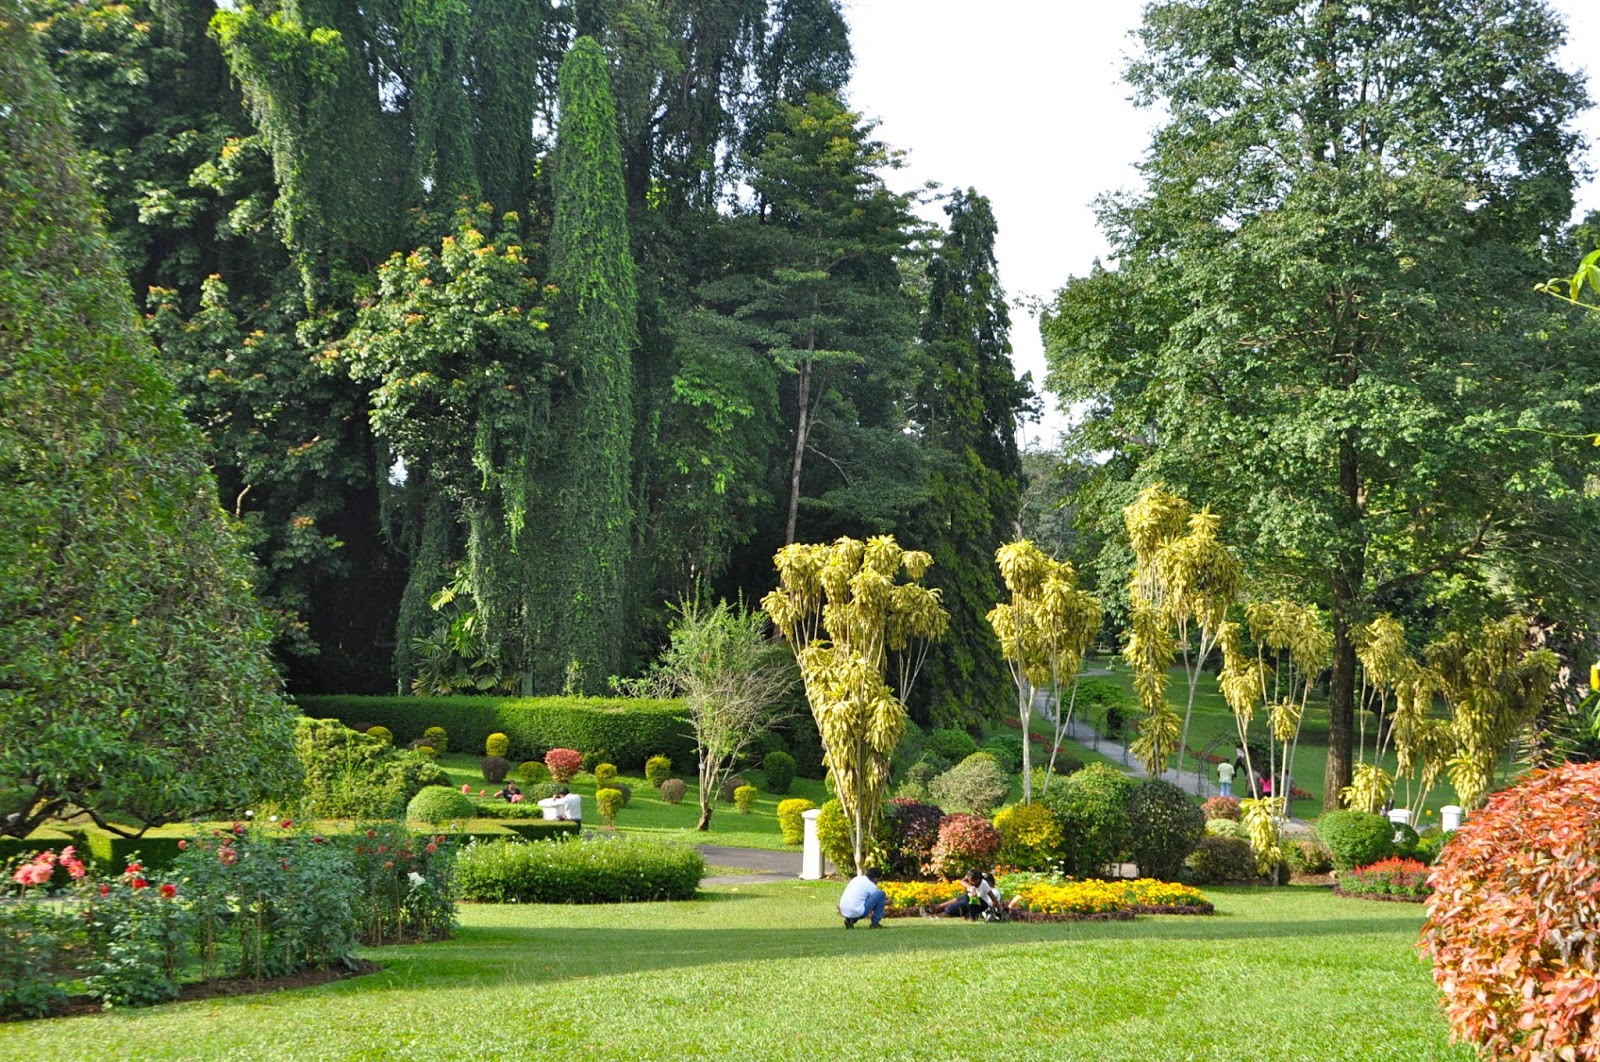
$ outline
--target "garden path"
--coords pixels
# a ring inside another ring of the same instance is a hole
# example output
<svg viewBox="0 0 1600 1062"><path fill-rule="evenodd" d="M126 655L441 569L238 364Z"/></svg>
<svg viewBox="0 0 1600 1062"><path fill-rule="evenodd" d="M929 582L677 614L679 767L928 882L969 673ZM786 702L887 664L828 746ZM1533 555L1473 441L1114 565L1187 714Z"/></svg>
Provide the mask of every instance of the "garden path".
<svg viewBox="0 0 1600 1062"><path fill-rule="evenodd" d="M795 880L799 877L802 857L800 851L778 851L709 844L696 846L709 865L725 869L735 869L744 873L712 875L702 879L702 884L753 884Z"/></svg>

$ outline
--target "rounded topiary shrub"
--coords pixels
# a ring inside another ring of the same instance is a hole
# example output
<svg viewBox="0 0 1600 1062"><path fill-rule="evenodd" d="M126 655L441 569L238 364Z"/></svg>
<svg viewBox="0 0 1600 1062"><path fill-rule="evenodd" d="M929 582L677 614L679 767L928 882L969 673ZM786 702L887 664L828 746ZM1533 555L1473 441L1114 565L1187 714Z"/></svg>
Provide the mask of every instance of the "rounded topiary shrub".
<svg viewBox="0 0 1600 1062"><path fill-rule="evenodd" d="M1199 885L1219 885L1254 880L1257 876L1257 862L1248 840L1225 836L1205 836L1185 860L1186 877Z"/></svg>
<svg viewBox="0 0 1600 1062"><path fill-rule="evenodd" d="M1186 859L1205 835L1205 819L1201 810L1180 787L1160 779L1149 779L1136 785L1129 795L1128 809L1130 828L1129 850L1142 876L1165 881L1177 881Z"/></svg>
<svg viewBox="0 0 1600 1062"><path fill-rule="evenodd" d="M1205 827L1205 835L1238 839L1249 841L1249 832L1241 821L1223 818L1207 820Z"/></svg>
<svg viewBox="0 0 1600 1062"><path fill-rule="evenodd" d="M1600 954L1600 762L1536 771L1520 784L1492 796L1483 809L1469 816L1442 851L1429 879L1434 890L1421 940L1430 953L1454 1037L1475 1045L1487 1058L1527 1060L1600 1058L1600 993L1596 978Z"/></svg>
<svg viewBox="0 0 1600 1062"><path fill-rule="evenodd" d="M947 771L932 780L928 787L931 800L945 809L963 811L984 817L990 816L1004 800L1010 788L1010 776L994 756L984 752L975 752Z"/></svg>
<svg viewBox="0 0 1600 1062"><path fill-rule="evenodd" d="M482 761L481 770L484 780L493 784L499 784L503 782L511 770L510 761L501 756L488 756Z"/></svg>
<svg viewBox="0 0 1600 1062"><path fill-rule="evenodd" d="M954 814L945 818L940 826L938 837L931 854L931 868L934 873L945 878L954 879L973 869L988 870L993 867L1001 845L1001 835L987 819L974 815Z"/></svg>
<svg viewBox="0 0 1600 1062"><path fill-rule="evenodd" d="M1093 764L1053 784L1042 800L1062 826L1064 872L1075 877L1104 877L1110 864L1120 862L1128 851L1131 832L1128 810L1128 798L1137 782L1108 764Z"/></svg>
<svg viewBox="0 0 1600 1062"><path fill-rule="evenodd" d="M818 837L822 855L839 871L848 875L855 874L854 853L850 835L850 828L840 803L837 799L830 799L822 805L817 823Z"/></svg>
<svg viewBox="0 0 1600 1062"><path fill-rule="evenodd" d="M978 751L977 742L964 730L953 728L936 728L929 735L924 745L923 754L936 756L949 764L956 764Z"/></svg>
<svg viewBox="0 0 1600 1062"><path fill-rule="evenodd" d="M1022 869L1039 869L1049 866L1059 857L1062 840L1061 828L1051 811L1040 803L1024 805L1020 804L1004 808L996 814L993 821L1002 841L998 857L1001 863Z"/></svg>
<svg viewBox="0 0 1600 1062"><path fill-rule="evenodd" d="M510 739L506 734L497 732L489 734L485 742L485 752L487 757L508 757L510 749Z"/></svg>
<svg viewBox="0 0 1600 1062"><path fill-rule="evenodd" d="M1236 822L1242 821L1240 798L1220 795L1207 799L1202 806L1202 812L1208 822L1213 820L1224 819Z"/></svg>
<svg viewBox="0 0 1600 1062"><path fill-rule="evenodd" d="M706 866L696 849L686 844L606 834L588 840L576 838L535 842L503 841L470 844L458 854L453 875L459 897L466 901L500 903L601 903L693 899Z"/></svg>
<svg viewBox="0 0 1600 1062"><path fill-rule="evenodd" d="M380 725L376 725L366 729L365 733L369 736L379 740L388 745L393 745L394 740L392 732L386 727Z"/></svg>
<svg viewBox="0 0 1600 1062"><path fill-rule="evenodd" d="M1387 818L1379 814L1350 810L1342 810L1325 814L1316 820L1315 827L1319 839L1331 851L1334 867L1340 871L1371 864L1394 854L1394 826Z"/></svg>
<svg viewBox="0 0 1600 1062"><path fill-rule="evenodd" d="M750 785L743 785L734 790L734 802L740 814L749 814L753 811L756 799L759 794L757 787Z"/></svg>
<svg viewBox="0 0 1600 1062"><path fill-rule="evenodd" d="M435 785L425 787L412 798L406 809L407 819L424 821L437 824L452 821L462 821L473 818L475 807L471 797L455 788Z"/></svg>
<svg viewBox="0 0 1600 1062"><path fill-rule="evenodd" d="M618 768L612 763L601 763L594 766L593 775L597 787L613 787L618 775Z"/></svg>
<svg viewBox="0 0 1600 1062"><path fill-rule="evenodd" d="M735 798L735 793L737 789L749 783L742 775L733 774L724 778L719 785L718 794L718 799L723 802L733 802Z"/></svg>
<svg viewBox="0 0 1600 1062"><path fill-rule="evenodd" d="M623 794L617 789L608 787L597 789L595 796L597 806L602 818L608 826L614 826L616 817L623 805Z"/></svg>
<svg viewBox="0 0 1600 1062"><path fill-rule="evenodd" d="M421 740L441 754L448 752L448 740L447 733L443 728L436 726L430 726L424 730Z"/></svg>
<svg viewBox="0 0 1600 1062"><path fill-rule="evenodd" d="M675 805L680 804L686 794L687 786L681 779L670 778L663 781L659 788L660 797L666 804Z"/></svg>
<svg viewBox="0 0 1600 1062"><path fill-rule="evenodd" d="M671 776L672 762L670 758L662 755L656 755L648 758L645 764L645 779L651 787L659 789L663 783Z"/></svg>
<svg viewBox="0 0 1600 1062"><path fill-rule="evenodd" d="M569 783L582 767L582 755L575 750L566 748L552 748L544 755L544 762L550 772L552 779L559 784Z"/></svg>
<svg viewBox="0 0 1600 1062"><path fill-rule="evenodd" d="M883 806L879 832L879 846L884 862L884 870L892 879L911 879L928 874L933 850L944 815L940 808L913 799L895 798Z"/></svg>
<svg viewBox="0 0 1600 1062"><path fill-rule="evenodd" d="M1015 774L1021 770L1023 758L1023 743L1019 734L999 733L991 736L985 740L979 750L994 756L1008 773ZM1043 760L1048 761L1048 751L1042 753Z"/></svg>
<svg viewBox="0 0 1600 1062"><path fill-rule="evenodd" d="M517 769L517 777L524 785L529 786L541 784L549 780L550 776L549 770L543 762L532 760L522 762Z"/></svg>
<svg viewBox="0 0 1600 1062"><path fill-rule="evenodd" d="M796 770L796 762L791 754L781 750L774 750L766 754L762 761L762 768L765 774L768 791L776 795L787 794L792 784Z"/></svg>
<svg viewBox="0 0 1600 1062"><path fill-rule="evenodd" d="M817 808L816 802L803 798L791 798L778 802L776 815L784 844L801 845L804 839L804 825L803 812Z"/></svg>
<svg viewBox="0 0 1600 1062"><path fill-rule="evenodd" d="M631 797L632 793L631 786L621 783L615 783L612 787L622 795L622 806L627 807L631 802Z"/></svg>

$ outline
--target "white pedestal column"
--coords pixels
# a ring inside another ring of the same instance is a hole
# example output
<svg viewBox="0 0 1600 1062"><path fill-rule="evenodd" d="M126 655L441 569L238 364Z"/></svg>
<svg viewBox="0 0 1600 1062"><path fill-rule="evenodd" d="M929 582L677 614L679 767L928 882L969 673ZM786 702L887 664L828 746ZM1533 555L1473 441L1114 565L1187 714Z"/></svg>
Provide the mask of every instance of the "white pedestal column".
<svg viewBox="0 0 1600 1062"><path fill-rule="evenodd" d="M803 857L800 878L804 880L820 880L823 876L822 870L823 864L817 825L821 809L812 809L802 813L804 825Z"/></svg>

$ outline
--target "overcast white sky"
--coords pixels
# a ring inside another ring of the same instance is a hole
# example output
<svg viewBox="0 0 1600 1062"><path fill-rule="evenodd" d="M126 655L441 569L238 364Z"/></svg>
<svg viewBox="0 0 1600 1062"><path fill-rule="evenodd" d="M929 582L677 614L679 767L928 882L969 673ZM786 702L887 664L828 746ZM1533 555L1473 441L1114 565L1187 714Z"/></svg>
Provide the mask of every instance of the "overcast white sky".
<svg viewBox="0 0 1600 1062"><path fill-rule="evenodd" d="M1144 2L1138 0L1063 3L1020 0L845 0L856 61L850 96L852 107L882 122L877 133L888 145L909 151L908 166L894 182L905 189L932 180L948 188L973 186L992 201L999 227L997 253L1002 281L1011 297L1047 296L1107 252L1090 205L1101 192L1138 185L1136 164L1148 141L1154 118L1130 105L1119 74ZM1569 42L1561 57L1569 69L1600 66L1600 11L1591 2L1586 14L1575 0L1556 0L1553 5L1568 20ZM1019 371L1043 378L1043 354L1035 320L1014 310L1012 339ZM1044 424L1026 427L1028 442L1050 444L1062 420L1053 412ZM1591 140L1600 141L1600 110L1590 110L1581 125ZM1600 208L1600 189L1592 181L1581 194L1584 208ZM1591 148L1589 164L1600 169L1600 154ZM1590 84L1590 94L1600 98L1600 84Z"/></svg>

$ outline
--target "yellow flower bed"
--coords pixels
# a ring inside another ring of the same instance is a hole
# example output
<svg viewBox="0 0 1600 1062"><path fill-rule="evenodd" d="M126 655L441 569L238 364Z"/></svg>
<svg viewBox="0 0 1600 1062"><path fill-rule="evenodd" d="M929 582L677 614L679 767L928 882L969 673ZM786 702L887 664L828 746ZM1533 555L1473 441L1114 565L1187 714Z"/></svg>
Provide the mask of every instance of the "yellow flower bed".
<svg viewBox="0 0 1600 1062"><path fill-rule="evenodd" d="M1135 881L1120 883L1127 891L1129 903L1146 906L1200 907L1206 903L1202 893L1191 886L1151 879L1139 879Z"/></svg>
<svg viewBox="0 0 1600 1062"><path fill-rule="evenodd" d="M1127 892L1117 884L1091 880L1070 882L1056 885L1040 884L1023 889L1017 897L1022 907L1031 911L1049 914L1098 914L1126 909L1130 904Z"/></svg>
<svg viewBox="0 0 1600 1062"><path fill-rule="evenodd" d="M963 894L967 890L962 882L881 882L880 887L886 892L888 908L895 909L912 908L942 904Z"/></svg>

